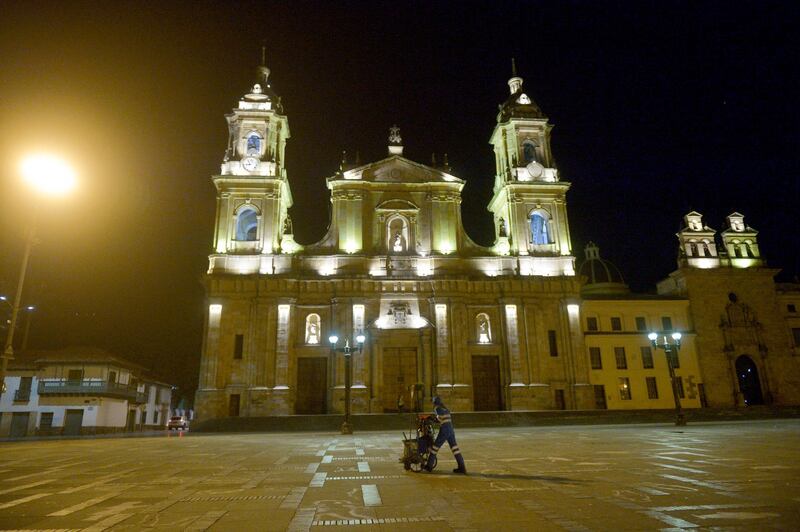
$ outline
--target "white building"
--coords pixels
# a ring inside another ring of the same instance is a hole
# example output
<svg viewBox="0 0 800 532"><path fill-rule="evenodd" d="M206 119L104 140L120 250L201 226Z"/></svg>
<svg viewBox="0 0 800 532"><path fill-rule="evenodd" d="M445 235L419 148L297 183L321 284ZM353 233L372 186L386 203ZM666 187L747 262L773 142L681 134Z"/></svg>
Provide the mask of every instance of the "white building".
<svg viewBox="0 0 800 532"><path fill-rule="evenodd" d="M0 397L0 436L13 436L64 434L69 435L94 434L163 428L170 413L171 386L148 377L145 368L96 348L69 348L56 351L30 351L18 354L11 362L5 381L5 390Z"/></svg>

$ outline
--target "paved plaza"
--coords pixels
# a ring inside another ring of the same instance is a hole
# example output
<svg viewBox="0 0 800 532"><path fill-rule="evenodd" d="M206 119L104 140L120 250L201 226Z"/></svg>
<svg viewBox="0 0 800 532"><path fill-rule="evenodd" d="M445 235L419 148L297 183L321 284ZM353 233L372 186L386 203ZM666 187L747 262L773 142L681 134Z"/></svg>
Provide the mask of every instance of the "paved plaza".
<svg viewBox="0 0 800 532"><path fill-rule="evenodd" d="M761 421L695 424L682 428L665 425L595 426L456 430L470 475L453 475L453 456L446 447L434 474L406 472L397 460L403 450L399 432L361 432L349 437L332 433L250 434L209 435L190 432L183 436L14 442L0 444L0 530L205 530L241 532L251 530L309 530L350 527L366 530L654 530L694 528L720 530L796 530L800 524L800 420Z"/></svg>

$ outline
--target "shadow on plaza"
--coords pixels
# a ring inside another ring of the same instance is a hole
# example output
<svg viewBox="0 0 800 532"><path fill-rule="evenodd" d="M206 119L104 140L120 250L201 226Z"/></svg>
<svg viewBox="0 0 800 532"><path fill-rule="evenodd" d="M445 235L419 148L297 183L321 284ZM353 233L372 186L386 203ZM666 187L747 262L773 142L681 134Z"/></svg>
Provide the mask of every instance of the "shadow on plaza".
<svg viewBox="0 0 800 532"><path fill-rule="evenodd" d="M543 475L528 475L508 473L474 473L470 472L467 476L473 478L492 480L508 480L531 481L538 481L563 484L569 483L571 484L584 483L584 480L575 479L566 477Z"/></svg>

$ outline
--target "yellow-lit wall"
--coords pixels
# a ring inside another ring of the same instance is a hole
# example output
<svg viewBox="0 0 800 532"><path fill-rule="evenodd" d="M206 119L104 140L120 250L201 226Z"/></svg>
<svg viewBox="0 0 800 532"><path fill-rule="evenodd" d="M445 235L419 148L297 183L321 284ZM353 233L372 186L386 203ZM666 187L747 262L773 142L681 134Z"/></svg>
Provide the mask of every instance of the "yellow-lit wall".
<svg viewBox="0 0 800 532"><path fill-rule="evenodd" d="M582 327L584 331L585 352L591 384L604 386L607 409L642 409L675 408L665 353L662 349L652 349L654 367L650 370L643 367L641 348L651 345L647 337L649 331L662 332L662 317L670 317L674 331L679 331L683 334L679 357L680 366L674 372L683 379L684 397L680 400L683 408L699 408L701 404L699 386L702 382L695 350L693 328L688 317L688 300L652 299L606 299L591 299L583 301L581 312ZM600 348L603 369L591 369L590 347ZM624 347L628 369L616 369L615 347ZM658 398L650 400L645 377L656 377ZM629 378L631 399L621 399L619 378ZM612 331L611 317L620 317L622 331ZM597 319L599 331L588 331L587 318ZM636 327L636 317L645 317L646 330L638 331Z"/></svg>

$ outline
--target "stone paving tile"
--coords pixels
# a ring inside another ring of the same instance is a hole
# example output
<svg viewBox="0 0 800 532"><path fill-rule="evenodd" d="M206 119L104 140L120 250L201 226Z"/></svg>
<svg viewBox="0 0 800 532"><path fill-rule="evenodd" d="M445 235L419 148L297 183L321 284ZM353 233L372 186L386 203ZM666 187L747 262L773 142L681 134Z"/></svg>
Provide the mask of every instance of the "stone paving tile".
<svg viewBox="0 0 800 532"><path fill-rule="evenodd" d="M0 443L0 530L22 529L135 530L315 530L351 528L361 530L546 530L647 530L696 528L711 530L794 530L800 519L800 420L736 423L694 424L682 429L663 425L478 429L457 430L470 473L467 477L451 474L454 460L446 447L440 454L440 464L434 474L404 472L397 459L402 449L398 433L328 434L273 434L197 435L112 440Z"/></svg>

